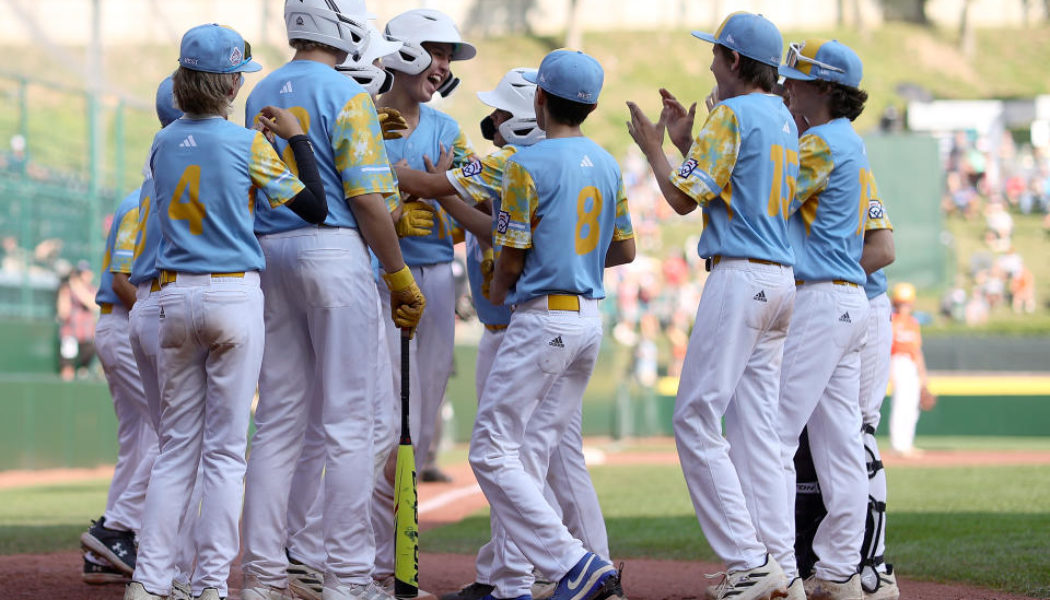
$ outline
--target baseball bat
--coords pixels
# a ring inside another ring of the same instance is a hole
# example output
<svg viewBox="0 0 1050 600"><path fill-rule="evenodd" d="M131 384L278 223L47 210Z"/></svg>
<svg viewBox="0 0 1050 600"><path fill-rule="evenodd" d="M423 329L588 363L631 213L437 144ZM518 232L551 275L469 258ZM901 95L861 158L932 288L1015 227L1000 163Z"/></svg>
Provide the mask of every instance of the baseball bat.
<svg viewBox="0 0 1050 600"><path fill-rule="evenodd" d="M394 528L395 540L395 597L400 598L414 598L418 596L418 515L416 473L409 421L409 330L403 328L401 340L401 434L397 455L395 485Z"/></svg>

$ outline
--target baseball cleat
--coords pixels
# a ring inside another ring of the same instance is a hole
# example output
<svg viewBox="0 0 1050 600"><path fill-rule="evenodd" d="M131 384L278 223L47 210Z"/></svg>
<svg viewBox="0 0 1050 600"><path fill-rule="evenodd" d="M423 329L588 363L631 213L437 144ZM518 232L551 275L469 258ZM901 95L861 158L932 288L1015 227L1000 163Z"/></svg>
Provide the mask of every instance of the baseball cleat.
<svg viewBox="0 0 1050 600"><path fill-rule="evenodd" d="M804 587L803 580L799 577L795 577L788 586L786 600L807 600L806 593Z"/></svg>
<svg viewBox="0 0 1050 600"><path fill-rule="evenodd" d="M105 527L105 517L100 517L99 521L92 521L92 525L87 532L83 533L80 538L82 547L87 550L108 561L113 567L130 576L134 571L136 559L136 550L133 532L116 530Z"/></svg>
<svg viewBox="0 0 1050 600"><path fill-rule="evenodd" d="M323 589L323 600L392 600L395 596L378 586L374 581L367 584L326 584Z"/></svg>
<svg viewBox="0 0 1050 600"><path fill-rule="evenodd" d="M279 588L262 584L255 575L245 574L240 596L240 600L294 600L291 592L286 588Z"/></svg>
<svg viewBox="0 0 1050 600"><path fill-rule="evenodd" d="M722 581L714 587L715 599L720 600L769 600L786 597L788 593L788 588L786 578L781 568L775 559L767 554L766 561L763 565L752 569L748 569L710 575L706 575L707 578L723 577Z"/></svg>
<svg viewBox="0 0 1050 600"><path fill-rule="evenodd" d="M294 596L303 600L322 600L324 584L322 572L294 559L288 554L289 565L286 570L288 581L289 590Z"/></svg>
<svg viewBox="0 0 1050 600"><path fill-rule="evenodd" d="M168 600L167 596L156 595L146 591L142 584L133 580L127 586L122 600Z"/></svg>
<svg viewBox="0 0 1050 600"><path fill-rule="evenodd" d="M804 581L806 595L809 600L864 600L859 574L855 574L846 580L840 582L822 579L815 575L811 576Z"/></svg>
<svg viewBox="0 0 1050 600"><path fill-rule="evenodd" d="M218 590L212 587L208 587L203 589L201 594L194 597L194 600L225 600L225 597L219 595Z"/></svg>
<svg viewBox="0 0 1050 600"><path fill-rule="evenodd" d="M131 579L128 575L108 564L101 564L89 560L86 554L83 560L83 566L82 579L85 583L93 585L115 584L119 583L124 584L130 583Z"/></svg>
<svg viewBox="0 0 1050 600"><path fill-rule="evenodd" d="M448 593L440 596L440 600L480 600L486 596L490 595L494 588L494 586L475 581L454 592Z"/></svg>
<svg viewBox="0 0 1050 600"><path fill-rule="evenodd" d="M900 596L900 592L892 565L886 565L887 569L886 572L877 571L878 581L876 588L873 592L869 592L864 588L864 600L899 600Z"/></svg>
<svg viewBox="0 0 1050 600"><path fill-rule="evenodd" d="M169 600L193 600L192 589L189 583L184 583L173 578L172 585L172 591Z"/></svg>
<svg viewBox="0 0 1050 600"><path fill-rule="evenodd" d="M619 586L619 576L613 565L593 553L587 552L572 569L561 578L551 598L555 600L601 600L612 597Z"/></svg>
<svg viewBox="0 0 1050 600"><path fill-rule="evenodd" d="M534 582L531 587L531 593L533 600L547 600L553 595L555 590L557 587L557 582L551 581L544 576L536 574Z"/></svg>

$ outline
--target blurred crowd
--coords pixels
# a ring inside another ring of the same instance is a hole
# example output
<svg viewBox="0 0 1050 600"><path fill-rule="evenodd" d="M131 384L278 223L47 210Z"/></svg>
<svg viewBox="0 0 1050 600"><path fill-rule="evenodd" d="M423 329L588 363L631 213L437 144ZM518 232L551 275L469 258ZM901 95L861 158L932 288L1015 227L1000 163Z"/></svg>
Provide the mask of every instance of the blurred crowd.
<svg viewBox="0 0 1050 600"><path fill-rule="evenodd" d="M942 153L945 157L946 186L942 206L947 216L969 220L984 219L983 246L970 255L960 269L954 284L941 300L941 313L946 317L972 325L984 324L992 311L1003 306L1016 313L1033 313L1037 308L1035 279L1028 262L1040 257L1024 257L1017 249L1014 238L1014 215L1043 214L1044 237L1050 236L1050 154L1044 149L1034 148L1029 144L1017 144L1009 131L994 139L971 132L957 132L943 141Z"/></svg>

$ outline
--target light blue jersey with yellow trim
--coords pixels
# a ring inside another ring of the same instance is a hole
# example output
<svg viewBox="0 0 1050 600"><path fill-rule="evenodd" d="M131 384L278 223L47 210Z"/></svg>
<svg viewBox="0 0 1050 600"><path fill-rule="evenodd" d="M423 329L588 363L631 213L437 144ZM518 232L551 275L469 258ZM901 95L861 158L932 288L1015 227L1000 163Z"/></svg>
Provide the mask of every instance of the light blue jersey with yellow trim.
<svg viewBox="0 0 1050 600"><path fill-rule="evenodd" d="M142 283L147 282L158 277L157 258L163 239L158 218L155 209L152 174L147 168L145 179L140 189L138 200L138 223L136 229L134 256L130 278L130 282L136 286Z"/></svg>
<svg viewBox="0 0 1050 600"><path fill-rule="evenodd" d="M864 143L847 118L837 118L806 130L799 142L800 171L789 223L790 242L795 255L794 273L796 278L805 281L823 281L842 280L863 285L867 277L859 262L863 249L863 239L870 201L878 198L877 189L866 154Z"/></svg>
<svg viewBox="0 0 1050 600"><path fill-rule="evenodd" d="M893 227L883 203L880 198L873 198L869 203L865 232L886 229L892 230ZM869 300L881 294L885 293L888 287L886 276L882 268L868 275L864 284L865 292Z"/></svg>
<svg viewBox="0 0 1050 600"><path fill-rule="evenodd" d="M269 207L277 207L294 198L305 187L281 160L261 132L251 130L217 117L200 119L182 117L155 135L150 161L154 184L154 203L165 244L158 255L157 267L163 270L192 273L240 272L264 269L264 257L253 229L256 200L259 193L265 195Z"/></svg>
<svg viewBox="0 0 1050 600"><path fill-rule="evenodd" d="M122 302L112 288L113 273L131 273L139 211L138 202L140 190L136 190L123 199L114 214L106 242L99 287L95 298L96 304L109 303L114 304Z"/></svg>
<svg viewBox="0 0 1050 600"><path fill-rule="evenodd" d="M446 176L464 200L476 204L490 200L494 215L500 211L503 176L507 161L518 150L517 146L507 144L485 157L469 162L465 166L447 171ZM486 325L509 325L511 311L508 305L493 305L482 293L483 276L481 270L483 251L480 244L474 236L467 232L466 239L466 258L468 278L476 312L481 322ZM501 246L497 245L492 249L496 258Z"/></svg>
<svg viewBox="0 0 1050 600"><path fill-rule="evenodd" d="M520 149L507 161L503 179L502 204L496 215L496 225L493 237L494 244L527 250L523 271L506 299L506 304L519 304L540 296L560 293L575 294L594 299L604 298L603 274L606 255L611 242L633 238L633 231L620 169L615 158L586 136L542 140L527 148Z"/></svg>
<svg viewBox="0 0 1050 600"><path fill-rule="evenodd" d="M435 164L440 156L440 144L453 151L453 165L459 167L466 165L474 154L471 144L455 120L451 117L426 105L420 105L419 123L408 138L385 140L386 149L391 165L403 159L407 160L408 166L417 170L425 171L424 154ZM435 201L430 201L436 210L434 229L427 236L415 236L400 238L400 244L404 261L411 266L438 264L451 262L453 258L453 247L452 232L455 227L453 220Z"/></svg>
<svg viewBox="0 0 1050 600"><path fill-rule="evenodd" d="M669 176L671 183L702 206L704 226L698 246L698 254L704 258L716 256L763 259L786 265L793 265L794 257L788 241L787 226L788 208L794 193L798 169L798 138L796 125L780 97L769 94L753 93L724 100L713 109L695 139L683 164Z"/></svg>
<svg viewBox="0 0 1050 600"><path fill-rule="evenodd" d="M296 116L312 144L328 205L328 215L324 224L335 227L357 228L348 199L367 194L376 193L386 196L397 192L382 140L382 134L374 104L366 91L352 79L319 62L311 60L296 60L285 64L256 84L246 103L246 125L255 128L261 108L270 105L288 109ZM255 232L261 236L305 227L310 225L285 206L272 211L257 210ZM284 140L277 138L276 147L285 163L297 174L293 151Z"/></svg>

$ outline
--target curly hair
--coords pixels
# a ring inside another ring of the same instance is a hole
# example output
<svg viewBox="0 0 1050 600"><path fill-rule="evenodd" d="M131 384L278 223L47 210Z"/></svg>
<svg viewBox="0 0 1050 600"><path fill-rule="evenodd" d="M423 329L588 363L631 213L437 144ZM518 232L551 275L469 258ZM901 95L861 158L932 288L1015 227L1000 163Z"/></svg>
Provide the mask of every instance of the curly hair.
<svg viewBox="0 0 1050 600"><path fill-rule="evenodd" d="M829 111L832 118L846 117L852 122L863 112L868 93L860 89L833 82L822 80L816 80L811 83L816 84L820 93L828 95L829 99Z"/></svg>

